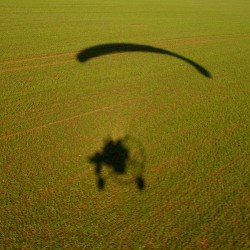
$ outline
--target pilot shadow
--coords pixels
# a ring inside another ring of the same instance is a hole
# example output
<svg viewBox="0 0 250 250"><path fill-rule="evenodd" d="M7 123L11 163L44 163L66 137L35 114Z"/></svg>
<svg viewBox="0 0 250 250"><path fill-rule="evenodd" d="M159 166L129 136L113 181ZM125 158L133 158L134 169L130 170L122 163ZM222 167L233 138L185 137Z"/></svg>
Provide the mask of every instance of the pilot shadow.
<svg viewBox="0 0 250 250"><path fill-rule="evenodd" d="M119 180L120 176L126 176L122 179L130 180L128 183L134 182L139 190L143 190L145 186L145 182L142 174L145 164L145 160L144 151L140 144L139 144L128 136L123 137L125 138L113 139L109 139L105 141L103 146L101 150L96 152L89 157L89 162L95 165L95 174L97 178L97 186L99 190L105 189L106 181L103 173L105 167L109 174Z"/></svg>

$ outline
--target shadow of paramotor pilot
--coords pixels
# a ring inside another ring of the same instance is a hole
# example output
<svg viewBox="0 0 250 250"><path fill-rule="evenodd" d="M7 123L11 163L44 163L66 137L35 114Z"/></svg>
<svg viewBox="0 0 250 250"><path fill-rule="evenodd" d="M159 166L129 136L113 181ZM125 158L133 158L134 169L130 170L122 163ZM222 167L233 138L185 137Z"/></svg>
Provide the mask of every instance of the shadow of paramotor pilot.
<svg viewBox="0 0 250 250"><path fill-rule="evenodd" d="M101 151L96 152L94 155L89 157L89 161L95 165L95 173L97 176L97 185L99 189L103 189L105 186L105 180L102 176L102 171L103 167L108 167L114 174L121 175L126 174L128 166L133 167L133 163L134 161L131 157L131 153L127 145L126 146L127 136L123 139L118 139L116 140L110 139L106 141ZM144 180L141 175L135 177L135 182L139 190L144 189Z"/></svg>

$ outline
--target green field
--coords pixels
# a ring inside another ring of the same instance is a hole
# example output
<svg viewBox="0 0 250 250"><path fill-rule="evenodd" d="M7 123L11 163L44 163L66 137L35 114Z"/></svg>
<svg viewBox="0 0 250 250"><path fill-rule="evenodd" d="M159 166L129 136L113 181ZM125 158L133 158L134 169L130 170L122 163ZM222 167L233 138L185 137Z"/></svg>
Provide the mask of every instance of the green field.
<svg viewBox="0 0 250 250"><path fill-rule="evenodd" d="M126 0L21 0L1 0L0 5L0 236L0 249L213 249L250 249L250 142L249 138L250 90L250 0L244 0Z"/></svg>

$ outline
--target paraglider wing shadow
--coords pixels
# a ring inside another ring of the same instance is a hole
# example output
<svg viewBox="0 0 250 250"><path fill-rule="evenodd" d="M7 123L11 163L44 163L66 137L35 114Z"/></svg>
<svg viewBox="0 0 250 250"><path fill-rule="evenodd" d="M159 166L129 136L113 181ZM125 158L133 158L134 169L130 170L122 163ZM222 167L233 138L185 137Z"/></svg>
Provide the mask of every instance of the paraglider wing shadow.
<svg viewBox="0 0 250 250"><path fill-rule="evenodd" d="M117 53L134 52L156 53L160 54L167 55L177 58L184 61L194 67L198 72L206 77L210 78L212 77L211 73L202 66L199 64L185 57L173 52L163 49L147 45L136 44L126 43L111 43L109 44L103 44L90 47L85 49L81 51L77 54L77 60L83 63L84 63L96 57L104 56L105 55Z"/></svg>

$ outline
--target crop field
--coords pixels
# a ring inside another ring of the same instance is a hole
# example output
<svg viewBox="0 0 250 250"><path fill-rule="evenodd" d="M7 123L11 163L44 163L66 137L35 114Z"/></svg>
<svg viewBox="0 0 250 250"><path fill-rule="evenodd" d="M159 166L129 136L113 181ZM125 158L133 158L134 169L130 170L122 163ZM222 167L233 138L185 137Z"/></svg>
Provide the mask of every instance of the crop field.
<svg viewBox="0 0 250 250"><path fill-rule="evenodd" d="M209 249L250 249L250 132L249 128L250 120L250 0L104 0L0 0L0 249Z"/></svg>

